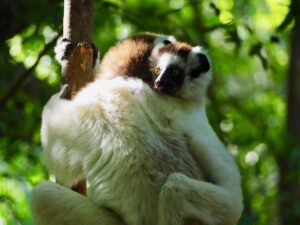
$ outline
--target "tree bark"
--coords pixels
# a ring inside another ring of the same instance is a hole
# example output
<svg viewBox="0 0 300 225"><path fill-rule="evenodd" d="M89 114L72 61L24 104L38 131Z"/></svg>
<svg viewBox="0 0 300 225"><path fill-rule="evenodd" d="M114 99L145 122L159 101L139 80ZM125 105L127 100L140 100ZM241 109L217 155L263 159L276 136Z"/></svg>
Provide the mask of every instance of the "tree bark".
<svg viewBox="0 0 300 225"><path fill-rule="evenodd" d="M206 30L205 32L202 16L202 11L204 11L199 9L200 6L202 10L202 8L203 2L196 0L189 0L189 2L192 7L193 12L194 16L194 21L193 19L194 25L195 30L197 30L198 36L198 42L197 44L205 46L207 46L207 41L205 38Z"/></svg>
<svg viewBox="0 0 300 225"><path fill-rule="evenodd" d="M291 51L290 66L288 80L288 129L290 133L300 145L300 86L300 62L299 64L300 56L300 46L299 42L300 38L300 13L299 15L300 7L300 2L297 0L292 1L291 9L294 13L295 24L292 31L291 42Z"/></svg>
<svg viewBox="0 0 300 225"><path fill-rule="evenodd" d="M300 63L299 65L300 57L300 13L299 15L300 8L300 4L299 0L292 0L290 10L292 10L294 17L294 27L291 34L290 55L290 67L288 73L288 78L287 115L287 122L289 134L292 136L293 140L287 144L287 149L279 155L277 159L280 173L279 188L279 209L280 221L282 225L293 225L299 223L300 217L299 211L300 205L299 201L300 195L300 181L299 177L300 173L299 157L300 131Z"/></svg>
<svg viewBox="0 0 300 225"><path fill-rule="evenodd" d="M69 51L71 51L65 64L63 64L62 73L63 83L67 83L69 87L68 92L66 98L71 99L80 89L93 80L93 49L91 44L92 38L93 9L93 0L64 0L64 8L63 31L63 37L69 39L76 46ZM82 194L86 195L86 181L82 180L76 185L72 189Z"/></svg>

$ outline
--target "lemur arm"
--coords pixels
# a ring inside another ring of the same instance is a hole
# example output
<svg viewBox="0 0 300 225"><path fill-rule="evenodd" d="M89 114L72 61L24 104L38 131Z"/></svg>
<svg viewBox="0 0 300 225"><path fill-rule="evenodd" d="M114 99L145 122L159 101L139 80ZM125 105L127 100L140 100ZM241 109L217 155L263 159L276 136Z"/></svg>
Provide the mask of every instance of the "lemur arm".
<svg viewBox="0 0 300 225"><path fill-rule="evenodd" d="M179 225L186 224L185 221L192 220L199 220L196 224L207 225L236 225L240 217L242 208L240 203L241 199L238 192L235 197L226 189L217 185L207 182L193 179L181 173L172 173L168 178L161 190L159 196L159 218L158 225Z"/></svg>
<svg viewBox="0 0 300 225"><path fill-rule="evenodd" d="M240 186L241 182L239 170L233 158L227 151L224 146L211 128L207 126L206 133L198 134L196 133L191 135L189 141L189 147L192 154L203 170L203 172L210 182L223 188L235 195L241 192Z"/></svg>
<svg viewBox="0 0 300 225"><path fill-rule="evenodd" d="M171 174L161 190L159 201L159 225L167 224L172 225L178 225L183 224L185 219L197 219L206 225L236 225L241 215L243 206L242 201L242 194L239 171L234 161L212 129L207 120L204 113L197 121L193 120L189 122L185 123L187 137L189 144L189 149L202 170L205 177L208 177L211 182L192 179L181 173L175 173ZM191 129L191 127L197 127L197 129Z"/></svg>

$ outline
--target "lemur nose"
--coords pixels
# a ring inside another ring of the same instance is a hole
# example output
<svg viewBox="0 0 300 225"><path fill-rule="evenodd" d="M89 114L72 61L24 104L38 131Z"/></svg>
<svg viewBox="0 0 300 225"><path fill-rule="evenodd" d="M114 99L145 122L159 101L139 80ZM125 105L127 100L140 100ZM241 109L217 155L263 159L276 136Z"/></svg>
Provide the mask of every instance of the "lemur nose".
<svg viewBox="0 0 300 225"><path fill-rule="evenodd" d="M154 86L157 88L159 88L161 85L161 81L159 80L155 80L154 82Z"/></svg>

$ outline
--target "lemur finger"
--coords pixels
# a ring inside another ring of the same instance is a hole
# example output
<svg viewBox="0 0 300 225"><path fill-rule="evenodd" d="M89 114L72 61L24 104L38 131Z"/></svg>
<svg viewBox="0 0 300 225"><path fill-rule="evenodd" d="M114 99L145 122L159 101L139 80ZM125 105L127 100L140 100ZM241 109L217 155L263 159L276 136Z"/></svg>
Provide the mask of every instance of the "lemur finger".
<svg viewBox="0 0 300 225"><path fill-rule="evenodd" d="M62 99L65 99L67 95L67 94L69 91L69 85L68 84L64 84L61 89L59 93L59 97Z"/></svg>
<svg viewBox="0 0 300 225"><path fill-rule="evenodd" d="M66 38L60 38L57 43L57 44L54 49L55 55L55 57L59 63L62 63L63 60L67 59L70 54L71 50L77 45Z"/></svg>
<svg viewBox="0 0 300 225"><path fill-rule="evenodd" d="M69 56L73 48L74 49L78 44L79 43L71 42L69 39L65 38L60 38L57 43L57 44L54 49L55 55L56 60L60 63L62 63L62 61L67 59ZM98 59L99 61L99 52L97 48L93 43L88 43L90 44L93 51L93 67L94 67L97 61Z"/></svg>

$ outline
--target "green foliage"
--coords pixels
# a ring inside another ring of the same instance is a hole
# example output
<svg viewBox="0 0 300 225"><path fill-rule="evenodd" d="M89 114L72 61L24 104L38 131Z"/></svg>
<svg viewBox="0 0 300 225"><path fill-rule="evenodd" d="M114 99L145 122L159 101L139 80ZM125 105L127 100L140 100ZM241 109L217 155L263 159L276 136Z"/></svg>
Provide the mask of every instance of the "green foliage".
<svg viewBox="0 0 300 225"><path fill-rule="evenodd" d="M288 154L293 147L286 132L285 122L286 118L286 77L289 59L288 47L290 30L293 25L292 13L289 0L238 0L206 0L202 1L192 0L148 0L144 1L134 0L104 0L95 1L94 42L99 47L102 55L119 40L137 32L147 31L172 34L180 40L196 44L200 43L205 45L212 59L215 79L209 91L208 116L218 134L235 157L240 167L243 178L245 209L239 225L248 225L252 224L263 225L277 224L279 201L279 190L280 157L293 158ZM32 224L29 207L29 193L31 188L42 180L48 178L42 158L39 132L42 107L50 96L58 89L60 69L53 56L53 51L49 51L41 59L32 76L9 100L0 112L0 224ZM1 20L5 17L6 24L0 24L1 37L5 37L0 45L0 96L4 96L12 84L34 63L44 46L59 33L62 19L63 6L60 1L23 1L2 1L0 7L6 9L7 14L0 14ZM296 177L300 171L295 171L291 176Z"/></svg>

